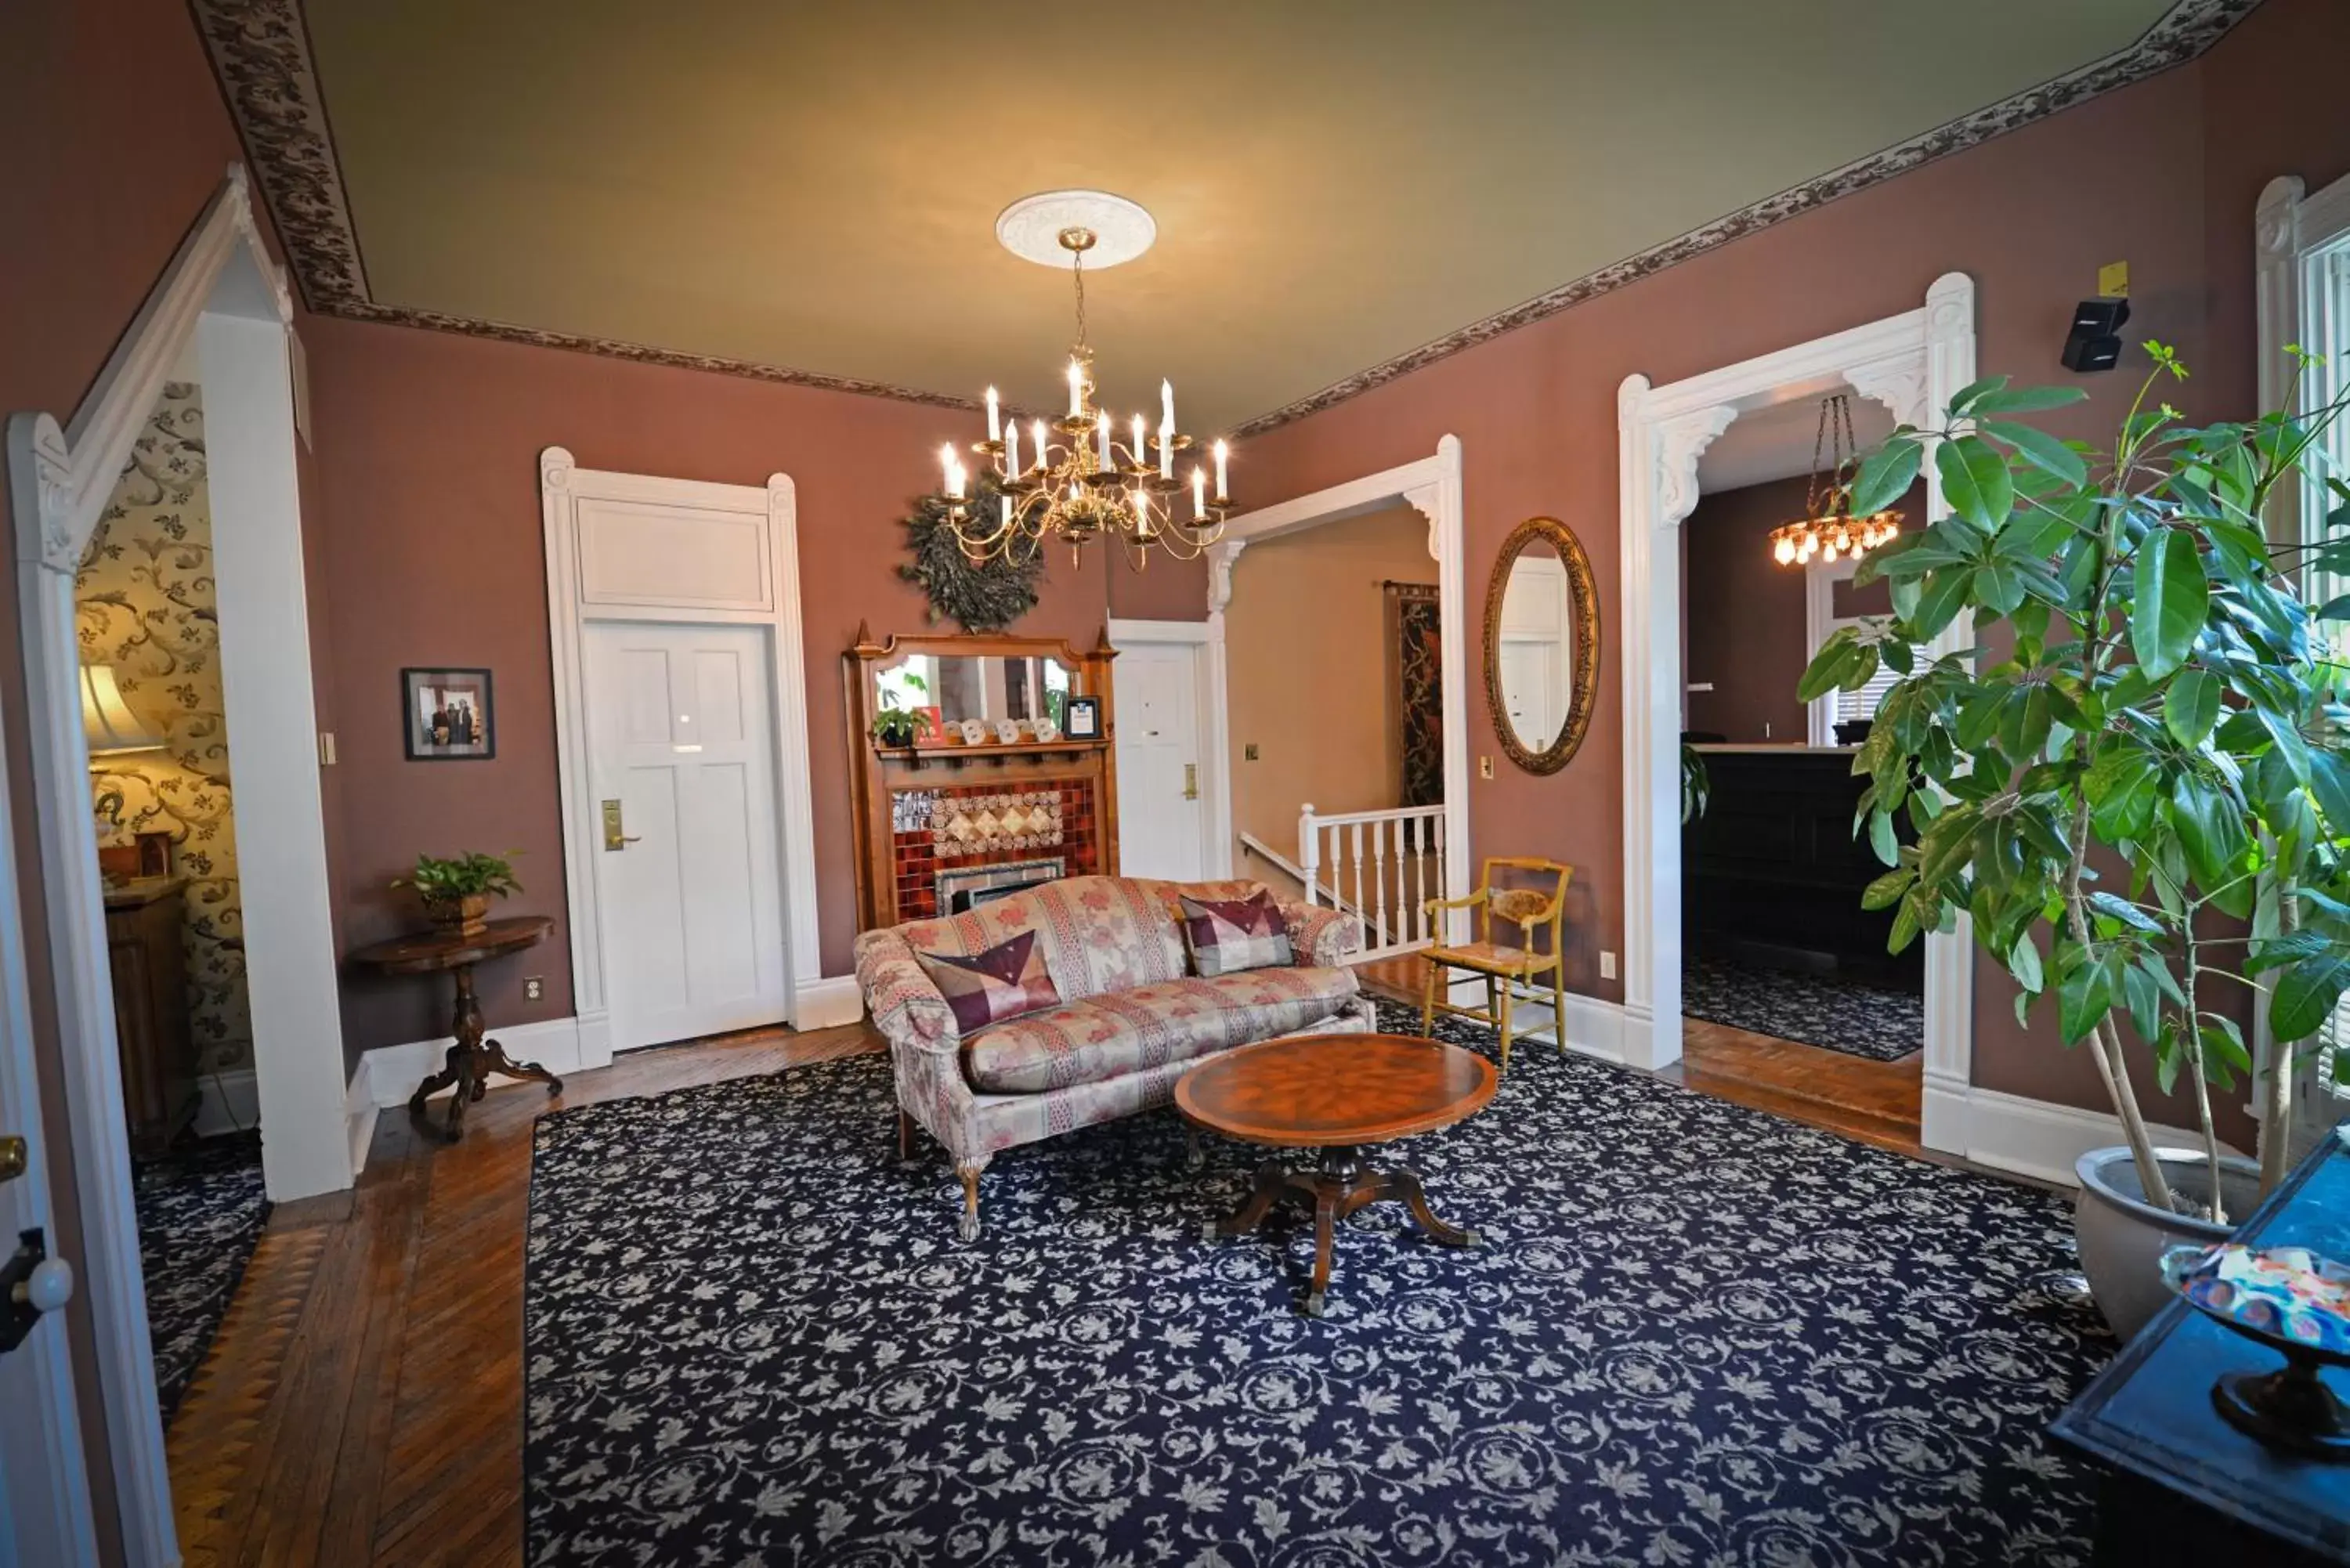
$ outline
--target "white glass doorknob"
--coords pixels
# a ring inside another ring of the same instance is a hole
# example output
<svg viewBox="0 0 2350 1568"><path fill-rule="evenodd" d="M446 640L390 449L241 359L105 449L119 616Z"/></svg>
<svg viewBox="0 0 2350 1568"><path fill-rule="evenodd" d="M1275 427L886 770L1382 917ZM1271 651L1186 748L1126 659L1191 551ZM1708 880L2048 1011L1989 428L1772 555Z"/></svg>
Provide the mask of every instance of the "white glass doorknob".
<svg viewBox="0 0 2350 1568"><path fill-rule="evenodd" d="M37 1313L47 1314L60 1309L71 1300L75 1285L75 1275L71 1265L64 1260L52 1258L38 1263L15 1293L18 1300Z"/></svg>

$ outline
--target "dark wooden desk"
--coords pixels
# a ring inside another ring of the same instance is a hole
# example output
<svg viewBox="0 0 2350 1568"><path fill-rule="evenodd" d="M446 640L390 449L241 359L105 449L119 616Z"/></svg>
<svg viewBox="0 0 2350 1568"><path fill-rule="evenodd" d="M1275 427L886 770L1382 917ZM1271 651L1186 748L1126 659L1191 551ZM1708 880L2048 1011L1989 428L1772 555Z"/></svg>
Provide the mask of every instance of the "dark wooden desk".
<svg viewBox="0 0 2350 1568"><path fill-rule="evenodd" d="M484 1038L484 1023L473 986L473 965L536 945L552 928L551 918L525 917L491 921L481 932L469 936L445 930L419 933L375 944L349 954L350 961L390 974L450 972L456 987L452 1042L442 1070L422 1080L409 1103L412 1119L452 1143L461 1138L466 1106L483 1097L490 1073L546 1082L550 1096L561 1093L561 1080L540 1065L511 1061L499 1042ZM429 1096L453 1084L455 1087L442 1127L433 1128L426 1110Z"/></svg>
<svg viewBox="0 0 2350 1568"><path fill-rule="evenodd" d="M104 906L127 1134L134 1156L160 1156L196 1116L200 1102L197 1061L186 991L184 877L145 878L104 889Z"/></svg>
<svg viewBox="0 0 2350 1568"><path fill-rule="evenodd" d="M2299 1460L2267 1449L2224 1419L2211 1405L2210 1387L2220 1371L2281 1366L2281 1359L2174 1299L2051 1427L2054 1438L2113 1468L2101 1496L2096 1563L2141 1568L2258 1563L2262 1568L2350 1563L2350 1464ZM2246 1221L2236 1239L2262 1246L2299 1245L2336 1259L2350 1259L2350 1149L2331 1137ZM2350 1384L2331 1369L2323 1375L2340 1394L2350 1395Z"/></svg>

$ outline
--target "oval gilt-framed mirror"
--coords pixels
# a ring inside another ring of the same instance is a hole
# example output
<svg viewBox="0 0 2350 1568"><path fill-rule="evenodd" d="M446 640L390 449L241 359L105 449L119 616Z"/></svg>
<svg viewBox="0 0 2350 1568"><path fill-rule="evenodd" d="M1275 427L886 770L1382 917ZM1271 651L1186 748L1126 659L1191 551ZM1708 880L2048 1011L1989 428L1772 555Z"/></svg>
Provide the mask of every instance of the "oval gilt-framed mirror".
<svg viewBox="0 0 2350 1568"><path fill-rule="evenodd" d="M1565 766L1582 742L1593 712L1600 670L1599 620L1596 582L1588 558L1572 531L1556 519L1537 515L1520 524L1508 537L1496 562L1486 599L1484 628L1485 681L1501 747L1518 767L1537 774L1552 774Z"/></svg>

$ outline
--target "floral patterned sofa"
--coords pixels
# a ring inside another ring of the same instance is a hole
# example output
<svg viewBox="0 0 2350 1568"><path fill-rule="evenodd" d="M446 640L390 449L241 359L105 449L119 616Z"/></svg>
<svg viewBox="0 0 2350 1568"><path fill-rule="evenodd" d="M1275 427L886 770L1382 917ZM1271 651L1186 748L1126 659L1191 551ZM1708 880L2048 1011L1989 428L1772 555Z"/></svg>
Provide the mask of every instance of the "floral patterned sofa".
<svg viewBox="0 0 2350 1568"><path fill-rule="evenodd" d="M855 942L857 973L868 1015L889 1043L899 1104L901 1154L910 1152L910 1124L919 1124L951 1152L964 1187L963 1239L978 1235L978 1179L996 1151L1171 1103L1175 1081L1198 1059L1237 1045L1287 1034L1373 1031L1376 1016L1347 961L1362 948L1361 927L1353 916L1297 903L1275 904L1293 956L1289 964L1203 976L1192 971L1177 898L1243 899L1266 892L1255 882L1175 883L1093 876L1062 879L983 904L967 913L865 932ZM965 1033L933 973L955 957L1001 952L1028 931L1036 939L1019 950L1040 957L1055 1004Z"/></svg>

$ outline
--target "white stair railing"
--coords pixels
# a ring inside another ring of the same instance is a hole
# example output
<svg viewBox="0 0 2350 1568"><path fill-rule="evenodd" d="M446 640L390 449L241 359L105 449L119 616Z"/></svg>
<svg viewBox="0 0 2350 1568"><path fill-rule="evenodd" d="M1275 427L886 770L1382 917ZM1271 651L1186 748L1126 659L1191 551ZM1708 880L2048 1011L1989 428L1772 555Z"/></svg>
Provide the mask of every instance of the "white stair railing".
<svg viewBox="0 0 2350 1568"><path fill-rule="evenodd" d="M1426 900L1445 896L1444 806L1440 804L1319 815L1310 803L1300 809L1298 867L1309 903L1331 903L1353 909L1362 919L1366 932L1365 961L1433 946L1441 926L1426 913ZM1331 897L1321 896L1326 877Z"/></svg>

